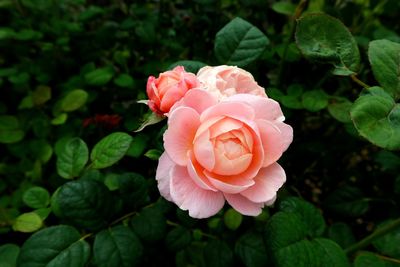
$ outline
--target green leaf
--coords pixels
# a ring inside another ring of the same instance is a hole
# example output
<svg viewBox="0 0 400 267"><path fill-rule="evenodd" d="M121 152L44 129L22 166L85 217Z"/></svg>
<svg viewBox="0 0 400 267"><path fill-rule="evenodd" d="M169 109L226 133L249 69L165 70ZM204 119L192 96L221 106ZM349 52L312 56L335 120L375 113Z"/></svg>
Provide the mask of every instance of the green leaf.
<svg viewBox="0 0 400 267"><path fill-rule="evenodd" d="M369 252L363 252L359 254L358 254L354 262L354 267L367 267L365 266L372 267L388 267L385 263L385 261L377 256L376 254Z"/></svg>
<svg viewBox="0 0 400 267"><path fill-rule="evenodd" d="M400 44L398 43L383 39L384 40L375 40L370 42L368 50L368 55L374 76L381 86L386 91L390 94L397 99L400 97L400 71L399 73L400 66Z"/></svg>
<svg viewBox="0 0 400 267"><path fill-rule="evenodd" d="M133 79L130 75L126 74L120 74L119 76L114 79L114 83L119 86L121 87L128 88L133 88L135 83Z"/></svg>
<svg viewBox="0 0 400 267"><path fill-rule="evenodd" d="M356 128L360 135L366 138L367 140L376 145L390 150L399 149L400 147L400 105L395 102L392 97L381 88L379 87L372 87L367 89L366 88L366 93L360 96L353 105L350 114Z"/></svg>
<svg viewBox="0 0 400 267"><path fill-rule="evenodd" d="M153 206L146 208L142 209L140 213L136 216L132 218L131 223L132 228L135 233L143 240L149 242L153 242L161 240L165 236L166 230L166 219L163 214L163 211L157 206Z"/></svg>
<svg viewBox="0 0 400 267"><path fill-rule="evenodd" d="M339 245L332 241L327 239L322 238L318 238L313 240L314 246L318 252L318 256L319 254L321 261L321 265L319 266L328 267L350 267L350 264L343 250Z"/></svg>
<svg viewBox="0 0 400 267"><path fill-rule="evenodd" d="M338 244L343 248L346 248L355 243L356 241L351 229L348 225L344 223L339 222L331 225L328 229L327 233L329 238L336 242Z"/></svg>
<svg viewBox="0 0 400 267"><path fill-rule="evenodd" d="M336 75L352 75L358 71L360 62L360 56L356 41L342 22L335 18L324 14L309 14L304 16L297 21L297 27L295 36L297 45L305 57L319 62L332 64L334 67L333 73Z"/></svg>
<svg viewBox="0 0 400 267"><path fill-rule="evenodd" d="M47 207L50 203L50 197L49 193L46 189L41 187L35 186L36 187L32 187L25 191L22 198L24 203L28 206L35 209L38 209Z"/></svg>
<svg viewBox="0 0 400 267"><path fill-rule="evenodd" d="M137 130L135 130L135 132L139 132L143 130L146 127L157 123L165 119L166 118L165 116L161 116L157 114L152 112L145 120Z"/></svg>
<svg viewBox="0 0 400 267"><path fill-rule="evenodd" d="M246 267L257 267L270 266L269 261L268 255L266 249L266 247L263 241L262 236L256 233L246 233L240 237L237 241L235 245L235 253L240 259Z"/></svg>
<svg viewBox="0 0 400 267"><path fill-rule="evenodd" d="M96 144L91 153L90 158L92 161L92 167L98 169L109 167L117 162L125 155L129 148L132 141L132 137L128 134L121 132L115 132L105 137Z"/></svg>
<svg viewBox="0 0 400 267"><path fill-rule="evenodd" d="M384 171L397 171L400 167L400 157L394 153L386 150L381 150L375 155L374 159L380 166L381 164L381 169Z"/></svg>
<svg viewBox="0 0 400 267"><path fill-rule="evenodd" d="M284 1L279 1L281 2L276 2L272 5L272 9L276 12L280 14L289 15L293 15L295 11L296 7L296 5L292 3Z"/></svg>
<svg viewBox="0 0 400 267"><path fill-rule="evenodd" d="M70 226L60 225L58 226L49 227L34 234L23 244L17 262L17 266L22 267L53 267L64 266L85 267L90 255L90 248L87 242L82 239L78 231Z"/></svg>
<svg viewBox="0 0 400 267"><path fill-rule="evenodd" d="M62 100L61 105L61 109L66 112L71 112L76 110L83 106L86 102L88 98L88 93L85 91L81 89L75 89L67 94Z"/></svg>
<svg viewBox="0 0 400 267"><path fill-rule="evenodd" d="M192 239L189 230L186 228L181 226L177 226L177 227L173 229L167 234L165 239L165 243L168 249L172 251L179 251L187 247L190 243Z"/></svg>
<svg viewBox="0 0 400 267"><path fill-rule="evenodd" d="M301 240L307 236L308 229L298 213L286 212L276 212L267 223L264 235L265 240L269 245L269 247L272 251L276 251L289 245Z"/></svg>
<svg viewBox="0 0 400 267"><path fill-rule="evenodd" d="M20 129L20 125L18 120L17 117L6 115L0 115L0 143L14 143L18 142L23 139L25 133Z"/></svg>
<svg viewBox="0 0 400 267"><path fill-rule="evenodd" d="M352 105L352 104L349 100L345 99L340 99L342 100L331 102L333 103L329 103L328 107L328 111L332 117L339 121L343 123L347 123L351 122L350 112Z"/></svg>
<svg viewBox="0 0 400 267"><path fill-rule="evenodd" d="M12 226L13 230L21 232L28 233L36 231L41 228L43 224L42 220L39 215L33 212L28 212L30 213L24 213L18 216L14 222Z"/></svg>
<svg viewBox="0 0 400 267"><path fill-rule="evenodd" d="M126 155L129 156L136 158L140 157L143 153L146 148L149 138L149 136L144 134L140 134L141 133L138 134L132 138L132 142L130 146L128 151L127 151Z"/></svg>
<svg viewBox="0 0 400 267"><path fill-rule="evenodd" d="M5 266L6 267L16 267L16 264L17 258L20 252L20 248L17 245L13 244L5 244L0 246L0 257L1 261L0 264L4 264Z"/></svg>
<svg viewBox="0 0 400 267"><path fill-rule="evenodd" d="M398 227L384 235L374 239L372 243L377 250L381 253L388 256L396 258L400 258L400 227ZM391 223L394 220L387 220L379 225L377 230L380 228L384 227Z"/></svg>
<svg viewBox="0 0 400 267"><path fill-rule="evenodd" d="M113 212L113 199L108 190L102 183L88 179L82 179L75 181L67 182L56 191L52 198L51 204L53 211L57 217L71 224L91 230L96 230L100 229L108 224L108 220L111 216Z"/></svg>
<svg viewBox="0 0 400 267"><path fill-rule="evenodd" d="M312 112L315 112L323 109L327 107L328 105L328 97L326 93L321 90L313 90L311 91L306 91L302 96L302 104L304 108Z"/></svg>
<svg viewBox="0 0 400 267"><path fill-rule="evenodd" d="M162 154L163 152L157 149L151 149L147 151L144 155L146 157L152 160L158 160Z"/></svg>
<svg viewBox="0 0 400 267"><path fill-rule="evenodd" d="M204 63L199 61L189 60L180 60L182 61L178 61L172 64L168 67L169 70L174 68L177 66L183 66L186 72L197 73L201 68L206 66L207 64Z"/></svg>
<svg viewBox="0 0 400 267"><path fill-rule="evenodd" d="M35 31L31 29L22 29L22 30L14 34L14 38L21 41L25 41L41 39L43 35L41 32Z"/></svg>
<svg viewBox="0 0 400 267"><path fill-rule="evenodd" d="M41 221L43 221L48 217L52 210L50 209L52 208L41 208L39 209L32 211L40 216L39 217L43 220Z"/></svg>
<svg viewBox="0 0 400 267"><path fill-rule="evenodd" d="M344 186L329 194L324 202L325 207L330 210L340 215L353 217L357 217L363 214L368 211L369 207L368 199L364 198L363 194L359 188L350 186Z"/></svg>
<svg viewBox="0 0 400 267"><path fill-rule="evenodd" d="M112 78L114 74L113 69L109 67L106 67L102 68L96 69L84 75L85 80L88 85L97 86L101 86L107 84Z"/></svg>
<svg viewBox="0 0 400 267"><path fill-rule="evenodd" d="M143 252L143 248L137 236L126 226L119 225L102 231L96 235L93 248L94 260L97 267L129 267L138 266L141 257Z"/></svg>
<svg viewBox="0 0 400 267"><path fill-rule="evenodd" d="M302 221L309 230L308 234L313 237L320 236L324 232L326 225L323 217L320 210L319 210L314 206L308 202L298 198L294 197L288 197L282 201L279 205L279 210L286 212L291 212L295 213L299 215Z"/></svg>
<svg viewBox="0 0 400 267"><path fill-rule="evenodd" d="M63 149L61 150L57 156L57 173L62 177L66 179L71 179L80 175L81 172L88 161L89 155L89 151L87 146L85 142L79 138L72 138L65 144Z"/></svg>
<svg viewBox="0 0 400 267"><path fill-rule="evenodd" d="M3 27L1 28L0 29L0 40L3 40L10 39L14 38L15 34L16 34L14 30L10 28L7 28Z"/></svg>
<svg viewBox="0 0 400 267"><path fill-rule="evenodd" d="M219 62L228 65L235 65L241 67L247 65L257 59L262 53L269 43L268 38L259 29L248 22L238 17L237 17L222 28L216 35L214 50L214 52Z"/></svg>
<svg viewBox="0 0 400 267"><path fill-rule="evenodd" d="M45 140L43 139L39 139L41 140L32 140L29 145L29 147L33 156L37 159L41 161L43 163L47 163L51 158L53 154L53 149L51 145Z"/></svg>
<svg viewBox="0 0 400 267"><path fill-rule="evenodd" d="M130 208L134 207L135 208L140 207L148 201L148 192L146 180L144 177L139 174L135 173L129 173L127 172L121 175L118 175L118 182L119 194L125 205Z"/></svg>
<svg viewBox="0 0 400 267"><path fill-rule="evenodd" d="M303 222L303 218L296 212L278 212L270 219L266 226L264 234L265 241L275 264L274 266L283 267L297 266L312 267L310 266L348 267L349 265L344 252L337 244L330 240L320 238L312 239L307 238L308 234L313 230Z"/></svg>
<svg viewBox="0 0 400 267"><path fill-rule="evenodd" d="M242 215L235 210L231 208L227 210L224 215L224 222L227 228L233 230L234 230L238 229L241 224L243 217Z"/></svg>
<svg viewBox="0 0 400 267"><path fill-rule="evenodd" d="M233 266L234 261L233 260L233 253L229 246L224 242L225 241L215 239L208 242L204 249L204 257L206 264L206 266L211 267L220 267Z"/></svg>
<svg viewBox="0 0 400 267"><path fill-rule="evenodd" d="M51 99L51 88L47 86L38 86L32 94L32 99L34 104L37 106L41 105L45 103L49 100Z"/></svg>
<svg viewBox="0 0 400 267"><path fill-rule="evenodd" d="M29 73L25 72L20 72L16 74L15 75L9 76L9 81L14 84L18 85L27 84L29 82L30 78L30 77Z"/></svg>
<svg viewBox="0 0 400 267"><path fill-rule="evenodd" d="M53 119L51 120L51 124L54 125L61 125L65 123L67 121L68 115L67 113L61 113Z"/></svg>
<svg viewBox="0 0 400 267"><path fill-rule="evenodd" d="M284 95L286 96L282 96L280 100L281 100L282 105L288 108L293 109L303 109L303 105L299 97L290 95Z"/></svg>

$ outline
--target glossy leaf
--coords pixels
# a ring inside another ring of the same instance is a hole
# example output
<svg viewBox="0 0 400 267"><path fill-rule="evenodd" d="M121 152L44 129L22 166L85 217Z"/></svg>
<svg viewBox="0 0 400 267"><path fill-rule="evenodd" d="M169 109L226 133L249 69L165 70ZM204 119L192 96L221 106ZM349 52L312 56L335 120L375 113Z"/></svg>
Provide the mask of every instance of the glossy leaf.
<svg viewBox="0 0 400 267"><path fill-rule="evenodd" d="M37 187L32 187L25 191L22 198L24 203L28 206L35 209L43 208L47 207L50 203L50 197L49 193L45 188L35 186Z"/></svg>
<svg viewBox="0 0 400 267"><path fill-rule="evenodd" d="M143 252L143 248L137 236L132 231L132 230L125 226L119 225L102 231L97 234L96 235L93 248L94 260L96 262L96 266L101 267L129 267L138 266Z"/></svg>
<svg viewBox="0 0 400 267"><path fill-rule="evenodd" d="M269 43L268 38L259 29L248 22L238 17L237 17L222 28L216 35L214 50L214 52L219 62L228 65L245 66L252 62L259 57Z"/></svg>
<svg viewBox="0 0 400 267"><path fill-rule="evenodd" d="M17 266L22 267L49 267L68 266L81 267L85 266L88 261L90 254L90 249L89 245L86 241L81 239L79 232L74 227L63 225L59 225L46 228L32 235L22 246L17 262Z"/></svg>
<svg viewBox="0 0 400 267"><path fill-rule="evenodd" d="M256 233L248 233L241 236L237 241L235 245L235 254L239 256L240 259L246 267L261 267L269 265L269 258L267 252L266 247L263 241L262 236Z"/></svg>
<svg viewBox="0 0 400 267"><path fill-rule="evenodd" d="M4 267L16 267L16 263L18 255L19 255L20 249L17 245L13 244L5 244L0 246L0 257L1 261L0 262L0 266L4 265Z"/></svg>
<svg viewBox="0 0 400 267"><path fill-rule="evenodd" d="M88 148L86 144L82 139L78 138L72 138L67 142L57 156L57 173L62 177L67 179L71 179L80 175L81 172L88 161L89 156L89 152Z"/></svg>
<svg viewBox="0 0 400 267"><path fill-rule="evenodd" d="M400 227L398 227L378 238L377 238L372 242L375 248L381 253L388 256L396 258L400 258ZM378 225L378 229L388 225L394 220L388 220Z"/></svg>
<svg viewBox="0 0 400 267"><path fill-rule="evenodd" d="M51 205L54 213L61 219L73 225L91 230L97 230L107 225L109 219L113 212L113 200L107 188L102 184L96 181L88 179L82 179L80 180L68 182L59 188L53 196Z"/></svg>
<svg viewBox="0 0 400 267"><path fill-rule="evenodd" d="M120 132L115 132L105 137L98 142L94 147L90 155L90 159L92 160L92 167L98 169L109 167L119 161L125 154L128 150L132 141L132 137L128 134Z"/></svg>
<svg viewBox="0 0 400 267"><path fill-rule="evenodd" d="M325 228L325 222L323 217L321 211L314 206L308 202L299 198L294 197L290 197L283 200L279 205L279 210L286 212L292 212L297 214L301 217L302 221L306 226L309 230L308 234L312 236L320 236L324 232Z"/></svg>
<svg viewBox="0 0 400 267"><path fill-rule="evenodd" d="M188 229L180 226L178 226L170 231L166 236L165 241L165 243L168 249L172 251L178 251L183 249L189 245L191 241L192 240L191 235Z"/></svg>
<svg viewBox="0 0 400 267"><path fill-rule="evenodd" d="M154 242L160 240L165 236L166 232L166 219L163 214L163 212L157 205L142 209L139 214L132 218L131 223L132 228L135 233L143 240L149 242Z"/></svg>

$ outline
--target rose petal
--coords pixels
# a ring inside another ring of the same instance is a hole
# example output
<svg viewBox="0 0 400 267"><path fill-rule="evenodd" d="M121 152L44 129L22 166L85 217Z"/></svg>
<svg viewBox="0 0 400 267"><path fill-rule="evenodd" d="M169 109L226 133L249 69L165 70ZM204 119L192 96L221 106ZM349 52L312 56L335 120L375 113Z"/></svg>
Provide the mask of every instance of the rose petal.
<svg viewBox="0 0 400 267"><path fill-rule="evenodd" d="M250 165L253 157L252 154L245 154L241 156L234 159L229 159L224 155L226 154L216 152L215 154L216 158L215 163L216 163L213 169L212 168L212 172L221 175L227 175L225 176L233 175L237 175L245 171Z"/></svg>
<svg viewBox="0 0 400 267"><path fill-rule="evenodd" d="M225 101L243 101L249 104L254 108L255 114L255 119L263 119L273 121L284 121L285 118L280 107L279 103L274 100L270 98L248 94L236 94L224 100Z"/></svg>
<svg viewBox="0 0 400 267"><path fill-rule="evenodd" d="M201 135L196 137L194 143L193 149L194 153L194 155L196 159L202 167L208 170L212 170L214 168L215 164L215 160L214 149L213 145L210 141L210 134L208 130L204 131Z"/></svg>
<svg viewBox="0 0 400 267"><path fill-rule="evenodd" d="M248 199L253 202L267 202L273 200L276 196L277 191L282 187L286 180L286 176L285 172L281 166L277 163L274 163L269 166L260 170L258 174L254 179L255 184L249 188L240 193L240 194L244 196Z"/></svg>
<svg viewBox="0 0 400 267"><path fill-rule="evenodd" d="M205 190L197 186L192 180L189 176L187 169L183 167L175 165L171 171L170 188L171 197L174 202L183 210L188 210L191 217L196 218L206 218L215 215L223 206L225 201L222 192L214 192L209 190Z"/></svg>
<svg viewBox="0 0 400 267"><path fill-rule="evenodd" d="M166 152L164 152L159 159L158 168L157 166L156 175L156 179L158 183L158 188L160 192L161 195L166 199L170 201L172 201L170 194L170 172L172 168L175 164L170 158Z"/></svg>
<svg viewBox="0 0 400 267"><path fill-rule="evenodd" d="M253 108L249 105L245 103L241 102L221 102L204 111L201 115L200 119L202 122L207 120L211 118L220 117L220 116L225 117L235 118L235 119L252 121L255 117L255 112Z"/></svg>
<svg viewBox="0 0 400 267"><path fill-rule="evenodd" d="M184 90L184 88L180 88L177 86L171 86L165 93L161 102L160 109L165 111L169 111L173 105L183 97L187 91L188 90Z"/></svg>
<svg viewBox="0 0 400 267"><path fill-rule="evenodd" d="M235 210L244 215L252 216L256 216L260 214L264 205L263 203L258 203L252 202L243 196L239 194L226 194L225 192L224 196L227 201Z"/></svg>
<svg viewBox="0 0 400 267"><path fill-rule="evenodd" d="M283 145L282 150L285 151L286 151L290 144L292 143L293 139L293 128L289 125L282 122L276 122L273 124L279 128L281 132L282 144Z"/></svg>
<svg viewBox="0 0 400 267"><path fill-rule="evenodd" d="M207 190L218 191L210 182L207 177L203 174L203 168L199 164L194 157L193 153L190 153L190 159L188 162L188 167L187 165L188 172L190 176L197 185L202 188Z"/></svg>
<svg viewBox="0 0 400 267"><path fill-rule="evenodd" d="M216 188L225 193L231 194L235 194L241 192L254 185L254 181L252 180L246 180L240 177L231 177L227 178L224 180L220 179L216 179L214 178L215 174L207 171L204 171L204 173L211 183Z"/></svg>
<svg viewBox="0 0 400 267"><path fill-rule="evenodd" d="M164 135L164 146L166 151L170 156L173 161L177 164L184 166L187 164L188 156L188 151L192 149L193 144L193 140L197 129L200 123L198 113L194 110L190 108L184 107L179 107L172 112L168 120L168 128Z"/></svg>
<svg viewBox="0 0 400 267"><path fill-rule="evenodd" d="M217 122L210 127L210 138L213 138L227 132L238 129L242 128L243 124L244 123L240 121L235 119L229 118L225 118Z"/></svg>
<svg viewBox="0 0 400 267"><path fill-rule="evenodd" d="M266 167L271 164L277 161L281 156L284 151L287 147L287 136L285 141L284 137L279 127L278 127L273 123L269 121L263 120L257 120L257 124L259 129L263 147L264 151L264 159L263 166Z"/></svg>
<svg viewBox="0 0 400 267"><path fill-rule="evenodd" d="M193 108L195 110L200 114L205 110L210 107L216 104L217 103L217 99L212 95L208 92L202 89L195 88L190 90L189 90L182 99L182 101L181 105Z"/></svg>

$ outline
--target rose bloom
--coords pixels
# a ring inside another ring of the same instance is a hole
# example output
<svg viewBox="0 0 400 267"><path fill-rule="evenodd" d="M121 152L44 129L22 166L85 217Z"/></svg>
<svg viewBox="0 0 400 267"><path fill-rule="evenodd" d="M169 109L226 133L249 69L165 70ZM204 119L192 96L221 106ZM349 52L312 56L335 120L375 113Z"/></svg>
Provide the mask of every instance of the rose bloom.
<svg viewBox="0 0 400 267"><path fill-rule="evenodd" d="M173 70L164 72L160 74L158 78L151 76L148 78L147 85L147 94L149 98L148 104L151 110L156 113L162 115L169 112L170 108L179 100L184 96L187 91L200 85L196 76L192 73L186 72L182 66L176 66Z"/></svg>
<svg viewBox="0 0 400 267"><path fill-rule="evenodd" d="M247 94L239 94L226 98L219 102L215 96L207 91L199 89L191 89L169 114L168 127L164 135L164 143L165 151L160 158L156 176L158 187L162 196L175 203L183 210L188 210L191 217L198 218L204 218L214 215L223 207L225 200L235 209L242 214L254 216L260 214L264 205L271 205L275 200L278 189L283 185L286 179L285 173L281 166L276 162L292 141L293 131L291 127L283 122L284 117L279 105L276 101L268 98Z"/></svg>
<svg viewBox="0 0 400 267"><path fill-rule="evenodd" d="M222 99L233 95L243 93L257 95L266 97L265 91L263 87L259 86L250 73L240 68L233 66L222 65L214 67L207 66L200 69L197 74L197 78L205 89L215 95L218 99Z"/></svg>

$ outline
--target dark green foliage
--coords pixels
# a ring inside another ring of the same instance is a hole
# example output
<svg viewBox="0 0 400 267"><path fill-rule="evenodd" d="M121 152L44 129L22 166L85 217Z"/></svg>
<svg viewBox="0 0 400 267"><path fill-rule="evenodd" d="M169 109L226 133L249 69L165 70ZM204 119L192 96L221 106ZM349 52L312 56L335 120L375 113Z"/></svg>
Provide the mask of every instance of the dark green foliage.
<svg viewBox="0 0 400 267"><path fill-rule="evenodd" d="M399 265L400 169L399 76L400 48L399 1L257 0L136 1L42 0L0 0L0 267L169 266L324 267L393 267ZM158 159L163 151L163 136L167 120L150 112L147 106L137 101L146 99L146 78L182 65L186 71L195 73L205 65L236 64L249 71L270 97L281 103L287 123L294 127L294 141L279 161L287 173L287 182L279 192L276 203L255 218L242 215L227 205L213 218L198 220L159 196L155 176ZM373 233L379 233L373 239L363 239Z"/></svg>

